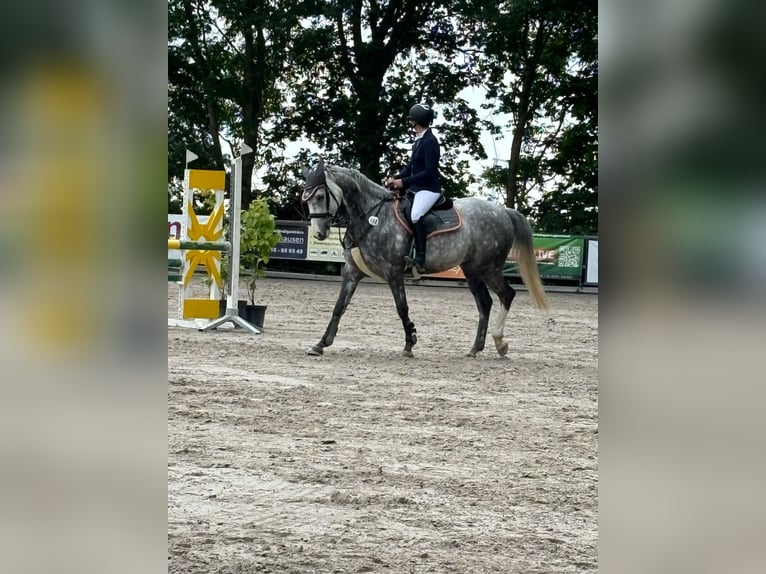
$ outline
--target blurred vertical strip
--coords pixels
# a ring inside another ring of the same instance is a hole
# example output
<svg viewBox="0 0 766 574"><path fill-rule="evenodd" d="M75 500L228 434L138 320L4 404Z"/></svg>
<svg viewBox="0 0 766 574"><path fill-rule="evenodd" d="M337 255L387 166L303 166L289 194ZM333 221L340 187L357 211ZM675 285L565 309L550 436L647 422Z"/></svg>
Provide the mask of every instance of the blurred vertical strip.
<svg viewBox="0 0 766 574"><path fill-rule="evenodd" d="M758 536L766 505L763 489L766 461L762 453L766 316L766 152L764 90L766 5L757 2L716 0L645 2L617 0L599 3L600 242L600 485L599 562L604 572L751 572L764 570L766 552Z"/></svg>
<svg viewBox="0 0 766 574"><path fill-rule="evenodd" d="M85 0L29 0L6 5L0 27L0 350L0 458L4 461L0 494L0 571L165 572L166 353L160 316L160 271L158 228L166 225L163 201L166 174L167 114L167 4L149 1Z"/></svg>

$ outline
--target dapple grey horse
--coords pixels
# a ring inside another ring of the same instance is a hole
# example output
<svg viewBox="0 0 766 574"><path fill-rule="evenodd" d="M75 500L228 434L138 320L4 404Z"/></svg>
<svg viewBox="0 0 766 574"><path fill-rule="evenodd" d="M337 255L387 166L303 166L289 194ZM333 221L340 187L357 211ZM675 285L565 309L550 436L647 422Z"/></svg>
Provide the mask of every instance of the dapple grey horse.
<svg viewBox="0 0 766 574"><path fill-rule="evenodd" d="M366 276L375 276L385 279L391 289L405 332L404 356L413 357L412 350L417 341L415 325L410 319L405 290L405 257L409 252L412 240L411 235L395 212L392 192L355 170L326 164L321 160L313 171L304 170L305 184L302 199L308 206L311 223L311 234L320 241L328 237L332 223L344 206L348 217L341 290L326 330L319 342L308 350L307 354L320 355L333 343L340 321L361 279ZM507 282L502 271L512 246L516 249L520 274L536 307L547 310L548 302L539 275L532 247L532 230L526 218L517 211L477 198L464 198L453 201L463 224L456 230L435 235L427 242L426 270L433 273L460 266L479 310L479 321L475 341L467 355L474 356L484 349L492 302L488 287L497 295L502 305L491 332L498 353L505 357L509 345L504 339L504 326L515 291Z"/></svg>

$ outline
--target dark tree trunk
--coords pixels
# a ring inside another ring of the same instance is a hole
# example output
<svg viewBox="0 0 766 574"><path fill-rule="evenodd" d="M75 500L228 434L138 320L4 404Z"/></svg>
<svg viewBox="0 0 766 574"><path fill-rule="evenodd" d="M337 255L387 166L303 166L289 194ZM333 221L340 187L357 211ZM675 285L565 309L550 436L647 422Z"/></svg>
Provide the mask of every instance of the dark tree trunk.
<svg viewBox="0 0 766 574"><path fill-rule="evenodd" d="M519 96L519 102L510 153L508 175L506 190L506 206L517 209L522 209L519 176L519 166L523 141L531 116L531 101L537 75L539 62L547 40L547 34L544 21L540 20L531 53L526 58L521 89Z"/></svg>
<svg viewBox="0 0 766 574"><path fill-rule="evenodd" d="M266 68L266 42L262 28L257 28L254 33L251 27L243 33L245 43L244 62L244 88L245 92L243 104L243 141L255 151L242 157L242 190L241 205L243 210L247 210L253 198L252 187L252 180L255 158L258 148L258 135L264 112L265 93L268 88L268 82L269 72Z"/></svg>
<svg viewBox="0 0 766 574"><path fill-rule="evenodd" d="M375 84L376 79L367 79L359 98L359 117L357 121L356 136L357 152L360 164L360 171L370 179L377 182L381 181L381 172L380 159L383 153L385 142L383 142L385 123L381 115L381 108L377 94L381 86Z"/></svg>
<svg viewBox="0 0 766 574"><path fill-rule="evenodd" d="M341 49L341 60L345 74L351 81L357 100L358 113L355 129L355 144L361 172L374 181L382 181L382 175L380 162L387 144L384 140L386 117L381 99L383 92L383 79L398 53L417 37L416 28L418 9L425 10L432 2L406 2L403 7L397 4L389 4L382 12L376 3L371 3L370 21L371 37L365 41L362 31L362 0L355 0L350 13L345 14L349 22L344 23L344 13L338 12L336 18L336 27ZM348 26L351 30L351 45L347 42L345 33Z"/></svg>

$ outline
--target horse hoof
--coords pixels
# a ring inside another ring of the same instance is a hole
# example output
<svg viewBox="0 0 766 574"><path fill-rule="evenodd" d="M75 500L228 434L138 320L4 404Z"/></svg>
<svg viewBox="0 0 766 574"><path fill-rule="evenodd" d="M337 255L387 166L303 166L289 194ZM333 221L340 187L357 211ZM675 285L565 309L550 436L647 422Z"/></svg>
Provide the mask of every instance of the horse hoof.
<svg viewBox="0 0 766 574"><path fill-rule="evenodd" d="M402 352L402 356L410 358L413 358L414 356L412 352L413 351L409 351L405 350L403 351Z"/></svg>
<svg viewBox="0 0 766 574"><path fill-rule="evenodd" d="M506 356L508 349L508 343L503 341L502 345L498 346L497 348L498 354L502 357Z"/></svg>
<svg viewBox="0 0 766 574"><path fill-rule="evenodd" d="M323 349L319 347L314 346L314 347L309 348L306 352L307 355L315 356L319 356L323 355Z"/></svg>
<svg viewBox="0 0 766 574"><path fill-rule="evenodd" d="M475 358L477 354L476 351L469 351L466 355L466 357L470 357Z"/></svg>

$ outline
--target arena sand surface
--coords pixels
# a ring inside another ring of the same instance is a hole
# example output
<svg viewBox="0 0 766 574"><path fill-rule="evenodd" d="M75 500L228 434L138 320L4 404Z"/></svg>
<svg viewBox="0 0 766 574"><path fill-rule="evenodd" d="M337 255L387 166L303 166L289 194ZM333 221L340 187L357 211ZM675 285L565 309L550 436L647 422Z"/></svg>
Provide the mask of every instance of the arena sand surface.
<svg viewBox="0 0 766 574"><path fill-rule="evenodd" d="M336 342L320 357L306 356L305 350L322 336L339 290L338 282L267 278L259 282L257 302L268 305L264 335L254 336L233 328L210 332L168 328L168 564L170 573L512 573L587 572L597 570L598 450L597 388L598 302L597 295L552 293L550 313L533 309L526 291L518 291L505 329L510 348L507 358L498 357L490 336L479 358L466 358L475 334L477 311L467 288L408 286L409 310L420 335L412 359L400 357L404 334L387 285L362 282L341 323ZM177 286L168 284L168 317L177 317Z"/></svg>

